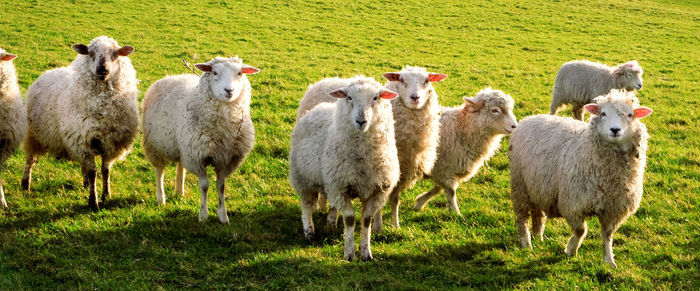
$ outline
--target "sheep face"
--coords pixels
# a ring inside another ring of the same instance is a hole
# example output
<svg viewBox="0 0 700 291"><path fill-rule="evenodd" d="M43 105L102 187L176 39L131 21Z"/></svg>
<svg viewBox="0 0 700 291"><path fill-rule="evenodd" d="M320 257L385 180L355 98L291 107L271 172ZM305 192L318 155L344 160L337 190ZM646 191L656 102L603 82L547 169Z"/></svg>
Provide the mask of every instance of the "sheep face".
<svg viewBox="0 0 700 291"><path fill-rule="evenodd" d="M379 117L380 106L387 106L386 102L398 96L398 94L379 86L369 83L355 84L329 92L329 95L343 100L339 100L337 109L342 116L349 116L348 122L352 124L357 131L366 132L376 121Z"/></svg>
<svg viewBox="0 0 700 291"><path fill-rule="evenodd" d="M79 43L72 46L77 53L86 57L88 66L91 73L97 80L106 81L111 77L119 73L120 67L119 57L125 57L129 55L134 51L134 47L130 46L126 46L120 47L115 40L105 36L101 36L92 40L88 46Z"/></svg>
<svg viewBox="0 0 700 291"><path fill-rule="evenodd" d="M594 115L590 120L596 133L605 141L616 144L621 144L629 141L633 135L634 123L640 119L651 114L652 110L646 107L633 107L637 100L629 99L614 99L606 96L596 98L597 103L588 104L584 106L585 110Z"/></svg>
<svg viewBox="0 0 700 291"><path fill-rule="evenodd" d="M487 120L486 123L494 134L510 134L517 126L517 120L513 113L514 101L512 97L498 90L492 90L491 88L487 88L478 93L476 97L470 98L465 96L463 99L466 103L467 110L471 112L479 112L484 115Z"/></svg>
<svg viewBox="0 0 700 291"><path fill-rule="evenodd" d="M231 102L237 99L245 88L247 83L243 81L247 78L246 75L259 73L259 69L244 64L237 58L229 59L217 58L207 63L196 64L195 67L204 72L209 79L209 89L211 94L217 99L222 101Z"/></svg>
<svg viewBox="0 0 700 291"><path fill-rule="evenodd" d="M408 67L400 72L385 73L383 76L388 80L394 82L398 82L397 90L407 108L419 109L424 106L433 93L434 88L431 83L435 82L439 82L443 80L448 76L444 74L432 73L426 72L424 68L406 66Z"/></svg>
<svg viewBox="0 0 700 291"><path fill-rule="evenodd" d="M637 61L631 61L626 63L619 66L613 71L619 83L622 87L619 89L634 90L638 90L642 88L643 82L642 76L643 72Z"/></svg>

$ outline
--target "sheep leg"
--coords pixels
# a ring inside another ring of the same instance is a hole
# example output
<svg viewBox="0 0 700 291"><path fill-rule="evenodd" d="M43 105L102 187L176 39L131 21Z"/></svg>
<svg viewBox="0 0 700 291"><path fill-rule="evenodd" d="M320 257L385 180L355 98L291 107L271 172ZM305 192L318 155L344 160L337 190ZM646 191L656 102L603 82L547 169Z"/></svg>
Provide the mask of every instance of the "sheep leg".
<svg viewBox="0 0 700 291"><path fill-rule="evenodd" d="M613 235L617 228L615 223L607 222L609 221L600 220L601 224L601 236L603 243L604 250L603 259L606 263L610 264L613 267L618 268L614 260L614 255L612 249Z"/></svg>
<svg viewBox="0 0 700 291"><path fill-rule="evenodd" d="M208 217L207 196L207 192L209 187L209 183L208 178L205 171L204 175L198 177L199 187L201 197L200 206L199 218L199 222L204 222L206 221Z"/></svg>
<svg viewBox="0 0 700 291"><path fill-rule="evenodd" d="M576 256L578 250L587 232L587 225L584 219L576 217L578 218L567 218L568 223L572 229L573 235L570 239L568 245L567 243L566 252L567 256L571 257Z"/></svg>
<svg viewBox="0 0 700 291"><path fill-rule="evenodd" d="M540 241L543 241L543 236L545 223L546 221L546 217L543 211L538 208L536 208L531 211L532 223L532 232L538 237Z"/></svg>
<svg viewBox="0 0 700 291"><path fill-rule="evenodd" d="M158 166L160 167L155 167L156 183L156 199L157 205L161 205L164 206L165 204L166 198L164 192L163 186L164 172L164 166Z"/></svg>
<svg viewBox="0 0 700 291"><path fill-rule="evenodd" d="M563 105L561 103L554 100L552 100L552 102L550 105L550 115L556 115Z"/></svg>
<svg viewBox="0 0 700 291"><path fill-rule="evenodd" d="M111 161L107 161L103 158L101 169L103 184L102 195L101 199L103 204L111 197L110 184L110 179L111 175L110 174L112 162Z"/></svg>
<svg viewBox="0 0 700 291"><path fill-rule="evenodd" d="M331 229L335 229L337 228L337 224L338 212L336 208L331 206L329 209L327 216L327 222Z"/></svg>
<svg viewBox="0 0 700 291"><path fill-rule="evenodd" d="M583 106L580 104L574 104L572 110L573 114L575 119L582 121L583 121Z"/></svg>
<svg viewBox="0 0 700 291"><path fill-rule="evenodd" d="M225 183L228 176L222 172L217 172L217 179L216 184L217 190L219 203L217 211L218 218L222 224L228 224L229 220L225 204L225 195L224 197Z"/></svg>
<svg viewBox="0 0 700 291"><path fill-rule="evenodd" d="M354 233L355 223L355 219L354 212L351 201L348 199L343 199L345 200L341 208L341 212L343 216L344 225L344 229L345 247L344 246L345 258L349 261L353 261L355 257Z"/></svg>
<svg viewBox="0 0 700 291"><path fill-rule="evenodd" d="M4 190L2 184L2 165L0 165L0 206L4 208L6 208L8 207L5 199Z"/></svg>
<svg viewBox="0 0 700 291"><path fill-rule="evenodd" d="M94 159L94 157L89 157L81 163L82 172L86 174L88 185L89 199L88 203L90 207L94 210L99 210L99 206L97 198L96 189L96 169Z"/></svg>
<svg viewBox="0 0 700 291"><path fill-rule="evenodd" d="M417 197L416 198L414 209L416 211L422 211L426 204L439 194L442 189L436 184L428 191L421 194Z"/></svg>
<svg viewBox="0 0 700 291"><path fill-rule="evenodd" d="M380 205L384 205L374 196L365 201L362 204L363 207L361 217L360 246L360 254L362 261L369 261L373 259L370 246L370 236L371 234L370 229L372 221L372 218L377 211L380 211Z"/></svg>
<svg viewBox="0 0 700 291"><path fill-rule="evenodd" d="M315 230L313 219L313 214L315 206L317 202L318 197L318 193L312 191L305 189L300 192L300 200L302 216L302 221L304 233L305 238L310 240L314 236Z"/></svg>
<svg viewBox="0 0 700 291"><path fill-rule="evenodd" d="M456 190L458 186L457 182L450 188L445 188L446 199L447 201L446 205L447 209L454 211L457 215L461 215L459 208L457 204Z"/></svg>
<svg viewBox="0 0 700 291"><path fill-rule="evenodd" d="M372 225L372 232L376 234L383 232L382 231L383 222L382 215L382 209L380 208L375 212L374 221Z"/></svg>
<svg viewBox="0 0 700 291"><path fill-rule="evenodd" d="M318 211L321 212L325 212L328 210L328 206L327 195L324 193L322 192L318 194L317 207Z"/></svg>
<svg viewBox="0 0 700 291"><path fill-rule="evenodd" d="M34 166L37 161L37 156L32 154L33 153L28 152L27 155L23 176L21 183L21 186L23 190L30 191L31 182L32 170Z"/></svg>
<svg viewBox="0 0 700 291"><path fill-rule="evenodd" d="M530 215L527 209L523 210L524 209L519 209L515 208L516 222L517 227L518 231L518 235L520 242L521 248L527 248L532 249L530 232L528 226L528 222Z"/></svg>
<svg viewBox="0 0 700 291"><path fill-rule="evenodd" d="M391 226L395 228L400 228L398 215L399 213L400 199L400 195L402 191L403 191L405 187L405 183L401 183L401 185L397 185L395 189L394 188L389 197L391 206Z"/></svg>
<svg viewBox="0 0 700 291"><path fill-rule="evenodd" d="M176 178L175 182L176 182L175 192L176 194L180 194L181 197L184 197L184 192L185 194L184 187L184 183L186 171L182 165L182 164L178 162L176 168L177 166L176 174ZM165 199L163 199L164 203Z"/></svg>

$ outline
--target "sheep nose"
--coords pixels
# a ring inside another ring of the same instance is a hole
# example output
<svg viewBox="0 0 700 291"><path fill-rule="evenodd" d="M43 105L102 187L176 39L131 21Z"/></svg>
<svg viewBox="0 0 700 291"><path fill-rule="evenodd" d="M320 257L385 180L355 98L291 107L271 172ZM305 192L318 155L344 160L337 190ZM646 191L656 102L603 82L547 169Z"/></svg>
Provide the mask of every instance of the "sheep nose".
<svg viewBox="0 0 700 291"><path fill-rule="evenodd" d="M514 129L518 126L514 124L510 126L512 127L510 128Z"/></svg>
<svg viewBox="0 0 700 291"><path fill-rule="evenodd" d="M223 89L228 93L231 93L232 91L232 89L228 88Z"/></svg>
<svg viewBox="0 0 700 291"><path fill-rule="evenodd" d="M619 133L621 129L616 127L614 128L610 128L610 131L614 134L612 135L616 135L615 136Z"/></svg>
<svg viewBox="0 0 700 291"><path fill-rule="evenodd" d="M102 66L99 66L96 71L96 72L98 76L103 77L107 75L107 71L106 67Z"/></svg>
<svg viewBox="0 0 700 291"><path fill-rule="evenodd" d="M412 99L414 101L418 101L419 98L417 94L413 93L415 94L410 95L410 99Z"/></svg>
<svg viewBox="0 0 700 291"><path fill-rule="evenodd" d="M356 123L360 126L362 126L368 122L365 120L356 120Z"/></svg>

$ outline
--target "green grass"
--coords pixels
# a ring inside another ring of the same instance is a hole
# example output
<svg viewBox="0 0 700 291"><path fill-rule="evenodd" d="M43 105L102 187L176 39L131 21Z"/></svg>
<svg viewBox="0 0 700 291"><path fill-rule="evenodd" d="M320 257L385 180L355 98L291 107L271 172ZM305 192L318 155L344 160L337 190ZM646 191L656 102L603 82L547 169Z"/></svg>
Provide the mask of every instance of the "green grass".
<svg viewBox="0 0 700 291"><path fill-rule="evenodd" d="M100 1L2 1L0 47L19 55L15 62L23 91L45 70L69 64L75 55L69 46L104 34L137 48L131 58L138 72L141 93L163 76L188 72L179 60L206 61L216 56L239 55L248 63L263 70L250 78L254 91L251 109L257 133L256 146L241 168L229 178L227 190L230 225L219 225L214 213L216 199L210 194L210 220L204 224L197 223L198 199L196 178L188 174L184 199L173 195L174 166L166 171L168 206L155 206L153 169L145 159L139 140L126 160L114 166L112 200L98 213L89 212L78 165L45 157L37 163L31 194L18 189L25 155L19 150L4 166L2 174L10 210L0 210L0 289L29 288L131 289L216 288L362 288L520 288L603 289L614 288L667 289L700 289L700 210L700 121L699 117L700 73L700 4L696 1L386 1ZM371 236L375 260L368 263L343 261L342 232L326 230L323 215L316 214L317 237L309 242L303 238L298 200L287 180L289 137L294 123L296 106L308 85L325 77L363 74L380 79L383 72L400 70L406 64L423 66L451 77L436 85L442 105L455 105L488 85L513 95L517 102L515 114L519 117L547 112L556 71L562 63L575 59L589 59L611 64L637 59L644 68L645 85L639 94L642 104L656 110L645 122L651 135L643 200L637 213L619 229L614 242L618 270L603 264L598 220L589 218L589 234L576 258L566 258L563 247L571 232L563 220L548 221L544 242L534 242L534 250L519 250L509 197L508 158L502 149L479 174L457 191L463 216L456 217L445 210L442 196L420 213L411 210L413 198L431 185L424 181L403 195L400 213L402 228Z"/></svg>

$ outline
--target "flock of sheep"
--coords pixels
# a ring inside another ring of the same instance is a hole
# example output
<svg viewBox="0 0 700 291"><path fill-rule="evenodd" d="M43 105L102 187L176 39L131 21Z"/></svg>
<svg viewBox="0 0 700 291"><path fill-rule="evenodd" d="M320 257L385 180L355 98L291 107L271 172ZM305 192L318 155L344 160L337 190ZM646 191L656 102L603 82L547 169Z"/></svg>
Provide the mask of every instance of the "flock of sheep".
<svg viewBox="0 0 700 291"><path fill-rule="evenodd" d="M382 231L382 209L388 200L391 207L391 226L399 227L400 194L423 178L433 181L433 188L417 197L414 208L417 212L444 189L448 208L459 214L456 196L458 184L471 178L497 150L504 135L511 135L509 146L512 201L521 247L532 248L528 220L532 218L532 230L541 241L546 217L564 217L574 232L566 248L566 254L574 257L587 231L585 217L596 216L600 219L605 261L614 266L611 237L624 220L636 211L641 200L648 134L640 119L652 113L650 108L640 107L634 92L642 87L642 68L634 61L612 67L586 61L572 61L561 66L554 86L550 115L535 115L516 121L513 97L488 87L455 108L441 108L433 83L443 81L448 75L428 72L424 68L407 66L402 71L383 74L388 81L383 85L369 77L328 78L310 86L301 101L291 139L289 180L300 199L304 235L310 239L314 234L313 212L326 210L328 222L335 227L339 214L343 216L346 260L355 259L353 198L362 201L360 259L371 260L370 233ZM25 110L12 61L16 56L0 49L0 167L22 142L27 157L21 187L30 190L32 168L42 153L80 162L90 207L98 209L95 156L102 157L102 204L110 197L110 165L127 154L139 131L137 75L128 57L135 49L130 46L119 46L116 41L103 35L86 44L72 45L78 55L70 66L46 71L27 89ZM177 163L175 192L184 195L184 178L186 169L198 176L201 199L199 221L207 220L208 165L214 167L219 204L217 214L221 223L229 223L224 200L225 179L238 168L253 147L255 132L250 116L251 86L246 76L260 71L237 58L218 58L194 66L204 73L200 76L190 74L166 77L149 86L142 103L143 146L146 157L156 170L156 203L164 205L163 176L165 165ZM576 119L554 116L564 104L571 104ZM582 121L584 109L592 115L588 122ZM0 182L0 196L3 208L7 206Z"/></svg>

